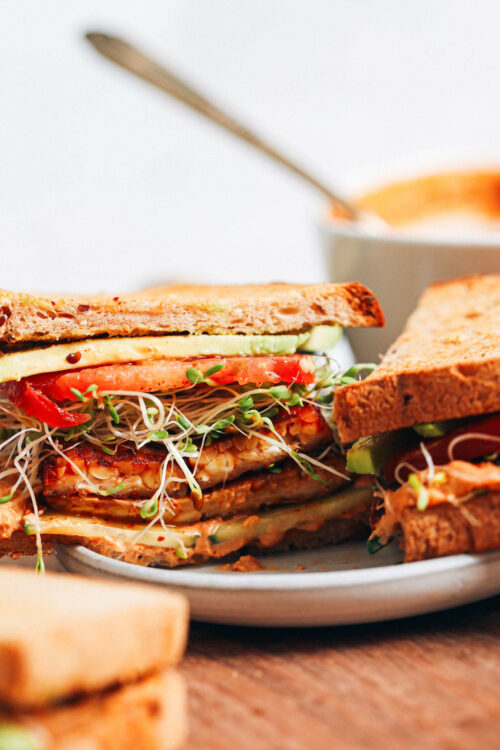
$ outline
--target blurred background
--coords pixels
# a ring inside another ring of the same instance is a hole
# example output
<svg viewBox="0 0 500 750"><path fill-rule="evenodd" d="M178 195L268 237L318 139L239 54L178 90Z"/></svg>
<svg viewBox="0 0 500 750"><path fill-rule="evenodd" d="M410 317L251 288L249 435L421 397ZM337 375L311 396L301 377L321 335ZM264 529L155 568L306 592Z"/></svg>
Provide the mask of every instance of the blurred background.
<svg viewBox="0 0 500 750"><path fill-rule="evenodd" d="M168 279L239 282L276 280L317 281L327 278L317 239L317 222L326 209L320 197L286 172L177 103L99 57L82 37L86 29L102 30L129 38L189 79L327 180L349 191L393 175L400 168L461 156L482 160L498 156L500 124L499 0L140 0L68 2L61 0L3 2L0 13L1 119L0 231L2 259L0 287L46 291L122 291Z"/></svg>

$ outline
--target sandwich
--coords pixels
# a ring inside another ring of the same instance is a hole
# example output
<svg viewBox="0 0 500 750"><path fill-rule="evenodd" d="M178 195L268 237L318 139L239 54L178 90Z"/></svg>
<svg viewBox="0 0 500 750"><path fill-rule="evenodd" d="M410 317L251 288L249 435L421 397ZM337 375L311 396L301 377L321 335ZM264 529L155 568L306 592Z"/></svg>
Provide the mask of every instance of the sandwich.
<svg viewBox="0 0 500 750"><path fill-rule="evenodd" d="M153 587L97 581L47 572L42 578L25 569L3 567L0 571L0 596L2 600L2 616L0 620L0 750L66 750L70 748L91 748L95 750L123 750L146 747L152 750L170 750L182 744L186 735L186 693L183 679L175 669L183 654L187 635L188 610L185 598Z"/></svg>
<svg viewBox="0 0 500 750"><path fill-rule="evenodd" d="M166 287L123 297L57 298L0 292L0 432L0 553L9 554L38 553L38 567L43 567L42 553L57 542L82 544L96 552L133 563L170 567L224 557L239 550L300 548L341 541L365 533L370 491L366 483L346 472L344 456L337 446L331 413L334 388L340 383L354 381L363 365L342 374L333 360L313 355L331 350L345 326L382 326L384 316L373 294L359 283L291 286L283 284L235 287Z"/></svg>
<svg viewBox="0 0 500 750"><path fill-rule="evenodd" d="M349 471L375 475L378 486L368 550L373 552L394 541L400 541L407 562L460 553L500 549L500 275L476 275L433 285L424 292L404 331L389 350L378 367L365 380L339 388L335 395L334 415L341 440L350 445L346 456Z"/></svg>

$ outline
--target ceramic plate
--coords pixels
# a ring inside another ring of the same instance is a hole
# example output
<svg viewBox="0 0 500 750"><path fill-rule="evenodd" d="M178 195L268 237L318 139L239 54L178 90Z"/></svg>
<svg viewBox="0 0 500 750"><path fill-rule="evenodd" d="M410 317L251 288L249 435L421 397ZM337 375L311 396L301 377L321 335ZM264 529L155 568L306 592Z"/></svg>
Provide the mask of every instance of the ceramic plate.
<svg viewBox="0 0 500 750"><path fill-rule="evenodd" d="M83 574L128 579L167 586L186 595L190 602L193 619L207 622L259 626L300 626L348 624L372 622L427 613L468 603L500 593L500 551L478 555L461 555L403 565L401 554L395 547L387 548L372 556L367 555L365 543L350 543L318 550L261 556L260 561L265 570L252 573L241 573L221 569L222 563L174 569L147 568L107 558L81 547L61 547L58 553L60 562L68 570Z"/></svg>

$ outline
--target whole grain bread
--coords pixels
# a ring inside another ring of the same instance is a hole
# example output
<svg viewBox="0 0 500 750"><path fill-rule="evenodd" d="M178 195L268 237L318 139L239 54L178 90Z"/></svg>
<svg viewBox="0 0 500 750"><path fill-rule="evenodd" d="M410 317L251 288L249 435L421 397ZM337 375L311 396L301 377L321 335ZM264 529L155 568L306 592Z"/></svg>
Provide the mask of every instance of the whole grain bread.
<svg viewBox="0 0 500 750"><path fill-rule="evenodd" d="M273 334L304 330L315 325L336 324L343 326L381 326L384 322L383 313L374 295L363 285L354 282L342 284L292 285L280 284L233 286L166 286L118 296L38 296L0 290L0 342L7 346L27 342L54 342L64 340L78 340L99 336L133 336L180 333L207 334Z"/></svg>
<svg viewBox="0 0 500 750"><path fill-rule="evenodd" d="M74 750L84 748L95 750L138 750L143 747L149 750L173 750L184 742L187 732L186 691L184 681L174 670L169 670L123 687L119 686L86 698L32 712L10 712L0 708L0 726L24 730L32 741L27 747L38 747L42 750Z"/></svg>
<svg viewBox="0 0 500 750"><path fill-rule="evenodd" d="M342 441L348 442L364 436L427 422L470 416L500 410L500 275L470 276L432 285L423 294L415 311L411 316L403 332L386 354L377 368L366 380L340 388L335 392L334 415Z"/></svg>
<svg viewBox="0 0 500 750"><path fill-rule="evenodd" d="M179 595L148 586L99 581L60 574L37 575L31 570L9 567L0 570L0 597L3 615L0 619L0 702L13 707L42 706L60 699L104 689L114 684L134 681L151 673L178 663L184 651L187 632L188 613L186 600Z"/></svg>
<svg viewBox="0 0 500 750"><path fill-rule="evenodd" d="M432 507L423 512L414 507L405 509L400 519L405 555L405 562L409 562L456 554L481 552L500 548L500 491L486 493L459 505L448 503Z"/></svg>

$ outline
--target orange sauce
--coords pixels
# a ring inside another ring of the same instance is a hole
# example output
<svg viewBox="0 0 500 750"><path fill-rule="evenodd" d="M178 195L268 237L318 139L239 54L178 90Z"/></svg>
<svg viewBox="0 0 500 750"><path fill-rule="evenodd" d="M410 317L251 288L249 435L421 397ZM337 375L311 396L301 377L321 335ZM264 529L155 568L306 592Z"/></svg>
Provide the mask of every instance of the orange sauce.
<svg viewBox="0 0 500 750"><path fill-rule="evenodd" d="M388 184L354 199L354 203L361 208L378 215L393 227L401 227L444 214L455 216L474 214L487 222L497 222L500 230L500 171L461 171L434 174ZM336 207L329 212L332 218L348 218Z"/></svg>

